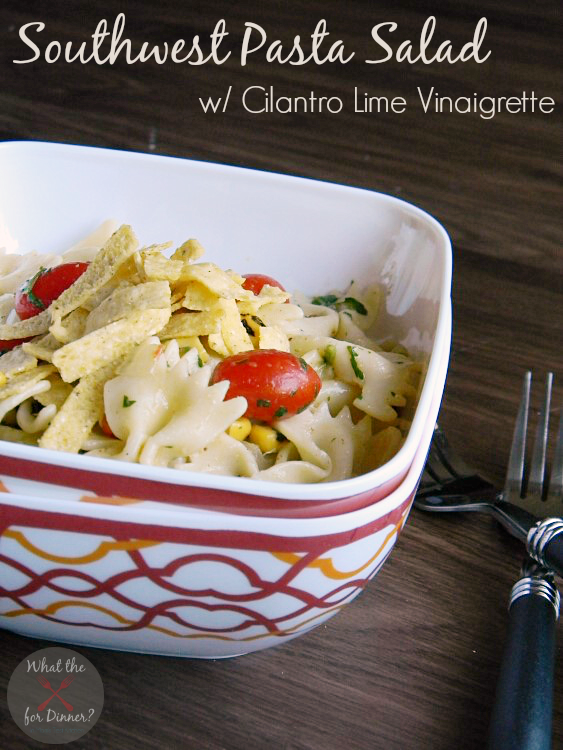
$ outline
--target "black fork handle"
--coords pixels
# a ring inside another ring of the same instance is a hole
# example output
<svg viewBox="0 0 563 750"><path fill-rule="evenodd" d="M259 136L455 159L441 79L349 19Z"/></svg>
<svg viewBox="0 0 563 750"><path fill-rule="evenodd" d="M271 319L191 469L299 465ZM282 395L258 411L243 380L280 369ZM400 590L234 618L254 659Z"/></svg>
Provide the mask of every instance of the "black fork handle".
<svg viewBox="0 0 563 750"><path fill-rule="evenodd" d="M549 567L563 577L563 533L559 533L556 537L551 540L546 546L543 552L543 559L547 567Z"/></svg>
<svg viewBox="0 0 563 750"><path fill-rule="evenodd" d="M513 586L509 608L509 624L489 733L489 750L550 750L551 745L554 665L556 624L559 608L559 595L549 574L544 577L523 577Z"/></svg>
<svg viewBox="0 0 563 750"><path fill-rule="evenodd" d="M563 577L563 519L559 518L548 518L542 521L538 521L530 530L527 537L527 546L529 554L542 565L554 571Z"/></svg>

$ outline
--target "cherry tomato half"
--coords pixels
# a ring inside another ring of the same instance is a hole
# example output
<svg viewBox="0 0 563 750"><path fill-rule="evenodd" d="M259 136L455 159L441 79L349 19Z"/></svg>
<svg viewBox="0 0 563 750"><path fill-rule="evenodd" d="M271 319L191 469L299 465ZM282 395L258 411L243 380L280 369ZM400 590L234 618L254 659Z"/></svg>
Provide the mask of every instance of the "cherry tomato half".
<svg viewBox="0 0 563 750"><path fill-rule="evenodd" d="M263 286L267 285L281 289L282 291L286 291L281 283L269 276L261 274L247 274L244 282L242 285L244 289L251 291L256 295L258 295L263 287Z"/></svg>
<svg viewBox="0 0 563 750"><path fill-rule="evenodd" d="M269 423L275 420L290 417L302 411L310 405L320 391L322 383L315 370L302 359L288 352L271 349L265 349L239 353L227 358L217 365L212 376L212 384L227 379L230 383L226 399L244 395L249 405L244 416Z"/></svg>
<svg viewBox="0 0 563 750"><path fill-rule="evenodd" d="M28 341L34 337L29 337L21 339L0 340L0 356L3 354L19 345Z"/></svg>
<svg viewBox="0 0 563 750"><path fill-rule="evenodd" d="M21 321L36 315L46 308L80 277L86 270L89 264L84 262L63 264L49 269L41 269L36 275L26 282L22 288L16 293L15 302L15 309Z"/></svg>
<svg viewBox="0 0 563 750"><path fill-rule="evenodd" d="M115 438L115 436L110 427L105 414L104 414L102 418L99 422L100 427L104 434L108 436L108 437Z"/></svg>

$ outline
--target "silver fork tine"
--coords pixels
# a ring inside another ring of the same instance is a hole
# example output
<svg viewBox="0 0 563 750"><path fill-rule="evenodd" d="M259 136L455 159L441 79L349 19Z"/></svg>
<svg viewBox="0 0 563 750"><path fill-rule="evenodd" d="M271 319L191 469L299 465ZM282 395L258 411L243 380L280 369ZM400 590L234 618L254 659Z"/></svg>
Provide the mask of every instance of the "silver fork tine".
<svg viewBox="0 0 563 750"><path fill-rule="evenodd" d="M432 446L439 462L449 473L451 477L458 478L471 475L475 473L451 448L444 432L440 427L436 427L433 438Z"/></svg>
<svg viewBox="0 0 563 750"><path fill-rule="evenodd" d="M524 470L526 438L531 380L531 371L525 373L520 404L514 430L512 443L503 493L503 500L510 502L514 502L521 495Z"/></svg>
<svg viewBox="0 0 563 750"><path fill-rule="evenodd" d="M557 503L561 504L563 500L563 409L559 421L558 432L552 466L551 475L547 499L549 504L553 503L553 507L557 510ZM563 508L559 507L558 515L561 515Z"/></svg>
<svg viewBox="0 0 563 750"><path fill-rule="evenodd" d="M444 463L440 454L434 442L431 445L427 460L426 469L431 477L436 481L442 483L453 479L454 477L448 468Z"/></svg>
<svg viewBox="0 0 563 750"><path fill-rule="evenodd" d="M548 373L546 379L545 393L542 408L540 412L534 444L527 492L539 498L542 496L545 474L547 453L547 447L549 424L549 416L553 375L552 373Z"/></svg>

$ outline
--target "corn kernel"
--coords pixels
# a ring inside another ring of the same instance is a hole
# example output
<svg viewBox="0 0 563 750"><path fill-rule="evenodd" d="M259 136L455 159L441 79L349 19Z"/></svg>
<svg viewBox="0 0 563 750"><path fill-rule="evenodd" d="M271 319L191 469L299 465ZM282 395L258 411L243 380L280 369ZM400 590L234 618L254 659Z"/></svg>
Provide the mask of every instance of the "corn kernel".
<svg viewBox="0 0 563 750"><path fill-rule="evenodd" d="M240 441L244 441L251 431L252 425L248 418L243 417L234 421L227 430L227 433L232 437Z"/></svg>
<svg viewBox="0 0 563 750"><path fill-rule="evenodd" d="M281 444L278 440L278 434L273 428L263 425L254 424L251 428L249 436L249 440L257 445L263 453L277 452L281 446Z"/></svg>

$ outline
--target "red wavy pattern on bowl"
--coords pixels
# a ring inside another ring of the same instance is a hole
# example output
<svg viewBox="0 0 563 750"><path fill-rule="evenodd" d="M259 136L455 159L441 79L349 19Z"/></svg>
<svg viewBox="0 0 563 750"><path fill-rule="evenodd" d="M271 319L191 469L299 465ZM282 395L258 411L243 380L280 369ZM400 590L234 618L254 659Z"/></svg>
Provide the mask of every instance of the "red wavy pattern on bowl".
<svg viewBox="0 0 563 750"><path fill-rule="evenodd" d="M148 500L244 515L305 518L323 517L345 513L365 507L387 496L399 486L408 472L410 466L391 480L366 492L343 498L324 501L289 500L259 495L155 481L146 479L73 468L7 456L0 454L0 473L9 477L14 477L92 492L103 497L120 497L127 499Z"/></svg>
<svg viewBox="0 0 563 750"><path fill-rule="evenodd" d="M29 578L28 582L11 591L0 585L0 594L13 602L20 609L4 612L4 617L17 617L32 614L57 624L124 632L149 629L177 637L219 637L223 639L252 640L268 634L278 636L294 634L300 628L309 627L314 620L334 612L355 596L378 571L391 549L385 549L390 539L399 532L406 519L412 497L383 517L356 529L333 534L300 538L267 534L168 527L92 518L7 506L0 537L25 538L18 528L47 529L110 536L119 544L118 548L127 554L134 567L114 574L104 581L70 566L59 566L38 574L21 562L5 554L0 554L0 562ZM283 557L283 553L291 552L289 567L274 581L266 580L251 566L224 551L205 551L181 556L160 567L150 566L141 553L141 549L162 542L246 550L259 550ZM184 566L203 561L225 564L242 574L255 591L231 594L213 589L191 589L166 580ZM322 555L333 549L374 534L391 525L392 529L372 557L357 570L331 575L323 564ZM175 596L148 607L116 590L125 582L147 580ZM238 624L227 627L203 626L182 616L175 610L187 607L208 611L228 611L243 618ZM326 578L346 578L320 597L296 585L295 580L302 570L316 566ZM283 594L295 600L297 607L276 617L270 617L253 609L252 605L274 594ZM89 619L72 622L56 616L67 607L95 610L116 620L116 625L96 623ZM41 610L30 607L23 598L43 590L73 598L54 602ZM87 600L103 594L139 613L138 619L131 620L110 609ZM59 585L54 581L62 576L90 584L90 589L78 590ZM82 564L86 559L98 559L108 553L107 549L74 559ZM178 632L154 623L156 618L164 618L184 632ZM259 626L264 634L244 635L247 630ZM60 560L58 556L39 552L40 558ZM219 597L217 604L202 600L211 596Z"/></svg>

